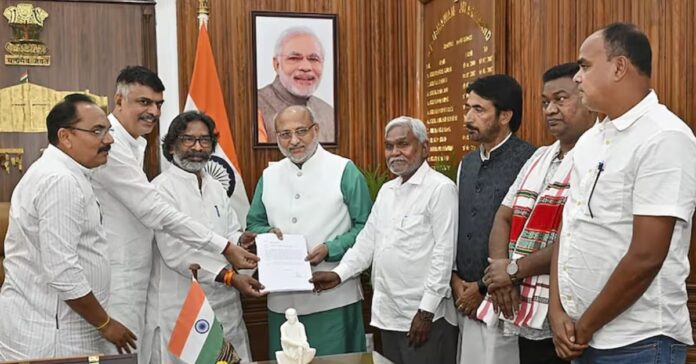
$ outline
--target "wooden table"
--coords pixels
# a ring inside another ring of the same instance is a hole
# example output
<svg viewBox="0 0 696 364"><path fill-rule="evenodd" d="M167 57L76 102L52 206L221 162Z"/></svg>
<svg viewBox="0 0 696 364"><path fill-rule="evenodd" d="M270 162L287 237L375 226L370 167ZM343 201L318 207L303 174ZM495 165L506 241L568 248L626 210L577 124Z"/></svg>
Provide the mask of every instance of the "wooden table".
<svg viewBox="0 0 696 364"><path fill-rule="evenodd" d="M334 355L318 357L314 358L311 362L311 364L389 364L393 363L376 352L372 352L370 353L357 353ZM275 360L269 361L253 362L256 364L272 364L277 363Z"/></svg>

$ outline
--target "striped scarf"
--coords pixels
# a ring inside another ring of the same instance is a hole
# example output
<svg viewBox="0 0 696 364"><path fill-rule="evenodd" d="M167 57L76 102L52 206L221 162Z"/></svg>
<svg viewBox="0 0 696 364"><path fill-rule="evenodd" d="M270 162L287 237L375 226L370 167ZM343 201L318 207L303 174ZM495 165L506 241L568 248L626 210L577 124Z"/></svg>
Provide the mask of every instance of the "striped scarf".
<svg viewBox="0 0 696 364"><path fill-rule="evenodd" d="M515 260L531 254L552 244L557 236L567 195L572 162L572 158L565 158L554 174L549 184L544 187L544 180L551 164L560 151L560 143L556 142L534 160L523 178L520 189L516 193L513 203L513 214L510 229L510 238L508 247L510 259ZM520 304L512 321L516 326L525 326L536 329L541 329L548 312L549 286L549 275L539 275L524 278L521 285ZM489 325L496 324L499 318L505 320L502 313L496 316L490 296L487 295L477 311L477 318Z"/></svg>

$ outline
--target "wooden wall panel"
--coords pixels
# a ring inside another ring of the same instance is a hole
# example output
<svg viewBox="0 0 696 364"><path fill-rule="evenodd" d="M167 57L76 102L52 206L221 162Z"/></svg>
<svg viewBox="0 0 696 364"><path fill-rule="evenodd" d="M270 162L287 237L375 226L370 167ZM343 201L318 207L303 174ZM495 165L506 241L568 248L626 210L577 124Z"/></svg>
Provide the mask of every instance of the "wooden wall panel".
<svg viewBox="0 0 696 364"><path fill-rule="evenodd" d="M17 84L22 73L28 71L30 82L61 91L81 91L88 89L95 94L109 97L109 111L113 108L112 96L115 89L115 80L119 71L127 65L141 64L156 71L155 25L154 20L154 1L144 1L131 4L119 1L81 2L59 1L28 1L35 6L43 8L49 15L39 38L48 46L52 64L48 67L8 66L0 61L0 89ZM24 147L23 171L40 155L39 150L48 144L45 133L0 133L0 148ZM14 168L9 175L1 171L0 201L9 201L12 191L22 175ZM150 142L146 159L148 173L151 177L159 170L158 153L157 131L148 137ZM3 17L0 26L0 43L3 47L6 42L12 39L12 29ZM0 0L0 11L21 1L15 0Z"/></svg>

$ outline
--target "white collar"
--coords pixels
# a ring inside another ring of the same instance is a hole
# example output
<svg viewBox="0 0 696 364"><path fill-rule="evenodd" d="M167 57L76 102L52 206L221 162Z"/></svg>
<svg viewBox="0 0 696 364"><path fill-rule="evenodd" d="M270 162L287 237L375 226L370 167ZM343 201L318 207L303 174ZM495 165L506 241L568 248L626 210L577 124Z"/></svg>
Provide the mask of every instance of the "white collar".
<svg viewBox="0 0 696 364"><path fill-rule="evenodd" d="M488 156L484 155L483 145L480 145L479 150L480 153L480 157L482 161L486 161L490 159L490 156L492 152L504 144L512 136L512 132L510 132L502 141L495 146L489 151L488 152Z"/></svg>

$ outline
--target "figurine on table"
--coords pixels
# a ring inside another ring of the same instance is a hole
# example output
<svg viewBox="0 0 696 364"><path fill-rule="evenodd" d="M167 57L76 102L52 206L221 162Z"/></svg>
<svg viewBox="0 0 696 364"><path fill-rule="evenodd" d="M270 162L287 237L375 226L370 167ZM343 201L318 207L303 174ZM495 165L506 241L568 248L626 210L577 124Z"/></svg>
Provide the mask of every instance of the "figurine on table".
<svg viewBox="0 0 696 364"><path fill-rule="evenodd" d="M296 310L292 308L288 308L285 312L286 322L282 324L280 328L281 334L281 346L283 351L276 351L276 361L280 364L307 364L313 359L316 353L316 349L309 347L304 326L298 319Z"/></svg>

